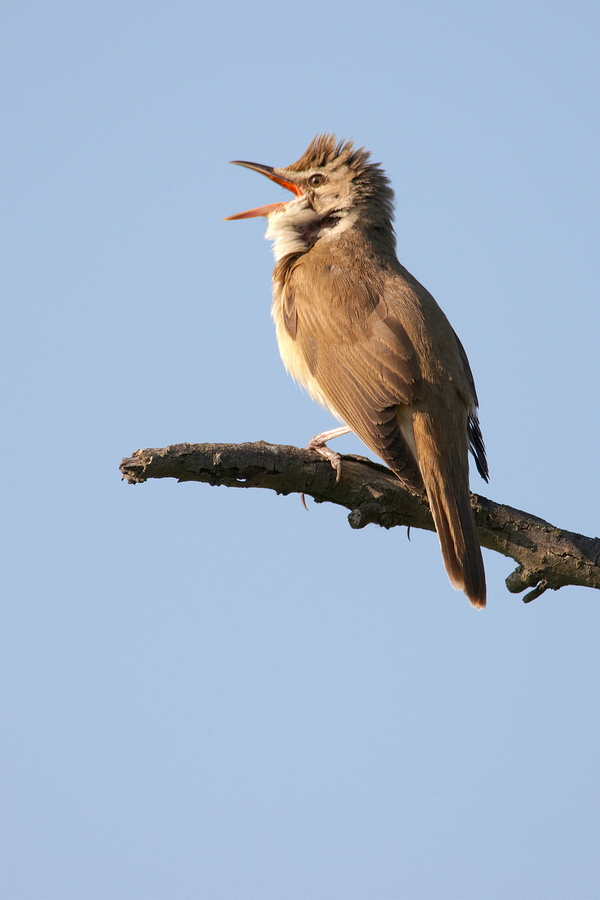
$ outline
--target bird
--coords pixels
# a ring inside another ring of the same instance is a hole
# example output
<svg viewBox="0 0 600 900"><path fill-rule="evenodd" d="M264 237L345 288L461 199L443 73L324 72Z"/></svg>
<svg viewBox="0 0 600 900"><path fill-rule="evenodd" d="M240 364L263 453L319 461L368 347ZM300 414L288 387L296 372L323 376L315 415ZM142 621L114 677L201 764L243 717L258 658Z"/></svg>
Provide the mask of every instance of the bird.
<svg viewBox="0 0 600 900"><path fill-rule="evenodd" d="M297 161L283 169L236 159L232 162L260 173L294 194L292 199L255 208L227 217L232 220L266 216L266 238L273 241L272 312L281 359L289 373L343 425L312 438L308 446L328 458L341 478L341 459L326 442L350 431L383 460L408 490L428 500L448 577L454 589L463 590L473 607L483 608L486 603L485 571L470 499L468 452L472 452L479 475L488 482L489 474L484 443L478 419L478 400L468 357L456 333L434 298L397 259L392 188L388 177L368 151L332 134L318 134Z"/></svg>

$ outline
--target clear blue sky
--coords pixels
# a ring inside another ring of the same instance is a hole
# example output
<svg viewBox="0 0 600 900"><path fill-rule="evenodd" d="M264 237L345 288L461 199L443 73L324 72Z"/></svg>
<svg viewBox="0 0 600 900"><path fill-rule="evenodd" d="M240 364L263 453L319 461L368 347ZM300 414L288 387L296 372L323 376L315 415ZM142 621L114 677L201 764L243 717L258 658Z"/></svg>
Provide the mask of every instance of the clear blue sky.
<svg viewBox="0 0 600 900"><path fill-rule="evenodd" d="M271 256L262 221L222 222L224 215L282 198L281 190L252 172L226 165L233 158L284 166L297 158L317 131L332 131L369 148L394 180L400 260L436 295L468 350L477 383L492 477L489 487L473 474L472 489L583 534L599 533L599 234L598 9L592 2L476 2L245 4L9 0L6 11L7 311L3 341L8 383L3 472L7 502L4 679L7 710L5 900L593 900L599 896L599 593L570 587L526 606L503 587L511 561L486 552L490 607L480 614L448 586L434 534L349 529L342 509L312 504L308 515L297 498L166 481L131 487L120 481L117 463L136 449L182 442L263 440L300 445L334 423L284 374L269 316ZM363 451L355 438L343 438L339 449Z"/></svg>

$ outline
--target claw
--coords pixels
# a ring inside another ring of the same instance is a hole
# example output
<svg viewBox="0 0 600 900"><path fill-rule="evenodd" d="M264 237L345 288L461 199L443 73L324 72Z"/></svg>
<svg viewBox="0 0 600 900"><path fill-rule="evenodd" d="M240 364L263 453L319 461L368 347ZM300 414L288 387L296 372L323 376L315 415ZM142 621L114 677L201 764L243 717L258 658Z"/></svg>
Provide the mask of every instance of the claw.
<svg viewBox="0 0 600 900"><path fill-rule="evenodd" d="M340 482L342 475L342 462L340 454L336 453L330 459L331 464L336 472L336 484Z"/></svg>

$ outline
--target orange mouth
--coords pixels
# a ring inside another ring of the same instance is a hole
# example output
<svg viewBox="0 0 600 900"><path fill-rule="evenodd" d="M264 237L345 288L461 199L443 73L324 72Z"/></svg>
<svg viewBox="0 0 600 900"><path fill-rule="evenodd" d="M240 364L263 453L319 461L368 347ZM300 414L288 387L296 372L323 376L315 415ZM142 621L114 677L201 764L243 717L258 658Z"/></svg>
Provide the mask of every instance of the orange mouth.
<svg viewBox="0 0 600 900"><path fill-rule="evenodd" d="M244 161L232 161L233 164L240 165L249 168L262 174L281 186L289 190L297 196L302 196L302 192L296 184L277 175L272 167ZM269 204L226 217L225 221L241 219L262 216L267 216L272 212L282 209L286 206L285 202Z"/></svg>

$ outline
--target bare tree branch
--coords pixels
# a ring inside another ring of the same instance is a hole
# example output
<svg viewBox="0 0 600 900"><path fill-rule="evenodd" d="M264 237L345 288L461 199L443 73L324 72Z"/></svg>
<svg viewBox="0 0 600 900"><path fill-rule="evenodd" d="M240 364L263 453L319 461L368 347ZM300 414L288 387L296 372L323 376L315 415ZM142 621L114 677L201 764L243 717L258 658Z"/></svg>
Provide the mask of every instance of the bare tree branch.
<svg viewBox="0 0 600 900"><path fill-rule="evenodd" d="M331 465L315 452L292 447L255 442L240 444L181 444L159 449L139 450L120 464L121 474L130 483L140 483L152 478L175 478L179 481L196 481L232 487L270 488L280 494L303 493L312 496L316 502L331 502L350 509L349 524L357 529L372 523L388 528L399 525L435 531L427 503L403 488L394 474L384 466L358 456L343 456L343 477L337 485ZM507 590L516 594L533 587L523 601L530 602L548 589L556 590L565 585L579 585L600 589L600 540L560 529L535 516L472 494L472 504L482 546L514 559L519 565L506 580Z"/></svg>

